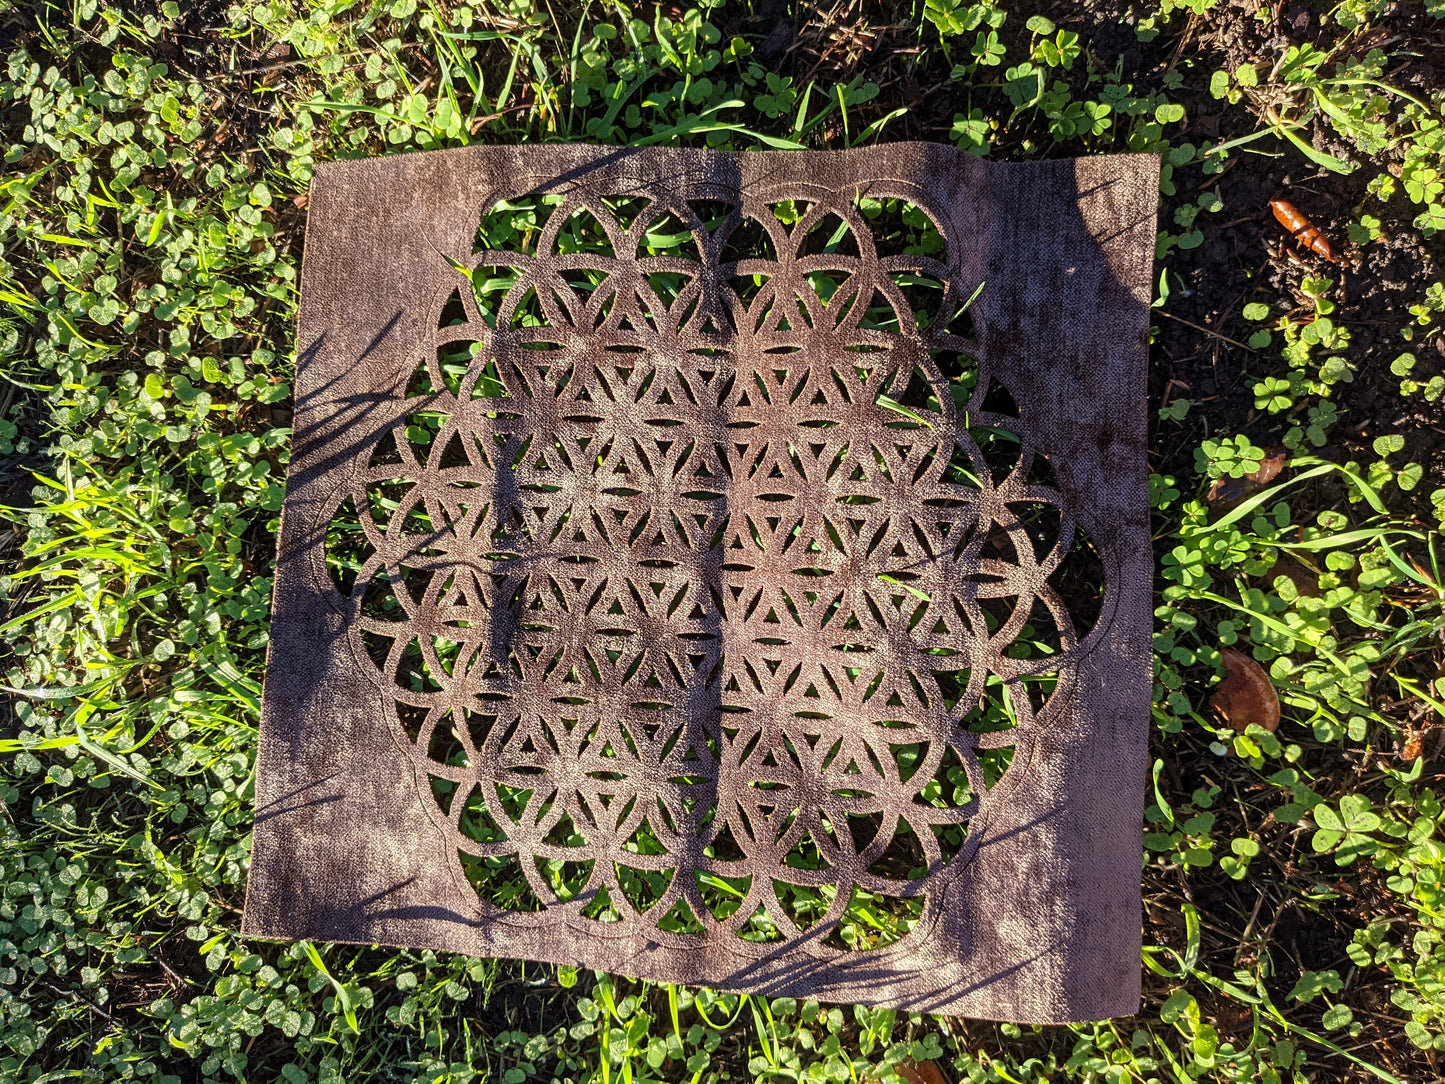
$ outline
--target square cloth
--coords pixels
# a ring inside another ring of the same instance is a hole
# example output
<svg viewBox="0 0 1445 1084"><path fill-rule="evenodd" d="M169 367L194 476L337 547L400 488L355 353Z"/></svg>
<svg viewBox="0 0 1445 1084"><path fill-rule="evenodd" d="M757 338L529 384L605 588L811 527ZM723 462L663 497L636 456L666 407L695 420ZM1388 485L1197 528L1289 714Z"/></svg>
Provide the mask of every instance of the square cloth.
<svg viewBox="0 0 1445 1084"><path fill-rule="evenodd" d="M1150 693L1151 555L1147 493L1145 370L1159 162L1147 155L994 165L934 144L898 144L856 151L738 154L663 148L488 147L321 164L312 185L301 293L294 449L283 510L257 780L255 844L243 932L257 937L400 945L579 965L658 980L1029 1022L1078 1021L1134 1012L1139 1002L1141 825Z"/></svg>

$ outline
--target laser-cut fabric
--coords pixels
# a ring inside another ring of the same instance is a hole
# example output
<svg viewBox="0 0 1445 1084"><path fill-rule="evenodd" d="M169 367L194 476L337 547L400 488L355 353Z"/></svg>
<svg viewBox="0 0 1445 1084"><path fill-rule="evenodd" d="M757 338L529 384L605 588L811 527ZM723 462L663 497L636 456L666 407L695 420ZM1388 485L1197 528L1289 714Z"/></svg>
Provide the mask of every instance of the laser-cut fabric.
<svg viewBox="0 0 1445 1084"><path fill-rule="evenodd" d="M302 299L296 443L283 520L246 929L254 935L395 943L577 963L659 978L1024 1020L1084 1019L1133 1010L1138 992L1138 838L1148 701L1149 561L1142 385L1156 162L1142 156L989 167L944 148L903 145L867 152L730 156L705 152L482 148L323 167L313 188ZM896 919L882 936L858 918L868 905Z"/></svg>

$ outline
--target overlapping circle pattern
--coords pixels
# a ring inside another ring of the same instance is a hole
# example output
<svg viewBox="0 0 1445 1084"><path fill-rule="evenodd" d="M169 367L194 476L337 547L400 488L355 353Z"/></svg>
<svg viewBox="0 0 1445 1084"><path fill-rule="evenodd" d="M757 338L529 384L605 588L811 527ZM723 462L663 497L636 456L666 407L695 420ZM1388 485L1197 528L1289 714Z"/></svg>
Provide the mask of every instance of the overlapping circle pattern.
<svg viewBox="0 0 1445 1084"><path fill-rule="evenodd" d="M397 730L445 799L426 798L462 854L517 857L539 906L576 915L604 889L624 921L654 922L682 899L713 935L735 931L761 904L789 937L823 936L857 888L896 896L928 897L968 859L978 833L967 830L991 798L978 761L981 746L1014 742L1016 733L976 734L967 725L991 677L1011 691L1021 733L1036 724L1021 680L1046 668L1067 685L1076 642L1068 612L1048 581L1071 545L1073 522L1058 490L1031 480L1032 449L998 480L970 431L1007 422L983 409L990 374L974 343L948 324L978 284L957 281L957 239L945 235L952 260L880 251L852 193L645 191L630 222L616 213L617 201L581 188L556 205L529 250L478 252L470 280L506 288L441 295L432 318L440 354L473 343L464 375L426 356L431 391L407 404L436 424L422 444L404 416L390 430L398 455L358 473L351 496L369 548L349 601L358 650L397 705ZM805 935L779 906L772 882L837 887L829 914ZM1041 603L1058 633L1051 658L1019 659L1011 649ZM701 897L699 873L731 878L747 898L720 920ZM939 360L970 354L981 371L970 401L959 403ZM662 875L668 886L656 901L630 902L619 880L629 870ZM565 900L545 862L589 862L586 886ZM926 868L903 873L885 861L900 833L913 833ZM1044 546L1024 528L1021 509L1054 507L1059 528ZM937 287L934 316L922 327L907 287L918 280ZM966 773L966 801L938 786L950 764ZM606 242L567 253L580 223ZM665 255L651 255L658 231L684 235ZM788 861L804 847L814 848L813 869Z"/></svg>

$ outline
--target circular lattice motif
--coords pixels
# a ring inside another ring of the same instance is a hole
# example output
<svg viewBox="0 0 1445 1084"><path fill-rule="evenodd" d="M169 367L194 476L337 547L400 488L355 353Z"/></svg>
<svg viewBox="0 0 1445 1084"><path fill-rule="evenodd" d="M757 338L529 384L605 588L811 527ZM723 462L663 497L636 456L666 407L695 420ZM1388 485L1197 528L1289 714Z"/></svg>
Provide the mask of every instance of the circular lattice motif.
<svg viewBox="0 0 1445 1084"><path fill-rule="evenodd" d="M517 910L559 909L595 920L648 921L665 934L725 933L760 940L814 935L843 948L865 943L840 930L861 897L912 916L972 851L976 821L1017 745L1069 677L1079 632L1056 583L1081 540L1046 463L1010 430L1014 407L980 362L965 313L970 293L951 271L937 223L913 202L793 193L766 202L700 190L610 197L583 192L504 204L474 261L469 280L437 300L435 352L421 360L396 421L382 433L332 523L327 556L354 613L357 644L396 704L396 724L432 784L434 808L488 902Z"/></svg>

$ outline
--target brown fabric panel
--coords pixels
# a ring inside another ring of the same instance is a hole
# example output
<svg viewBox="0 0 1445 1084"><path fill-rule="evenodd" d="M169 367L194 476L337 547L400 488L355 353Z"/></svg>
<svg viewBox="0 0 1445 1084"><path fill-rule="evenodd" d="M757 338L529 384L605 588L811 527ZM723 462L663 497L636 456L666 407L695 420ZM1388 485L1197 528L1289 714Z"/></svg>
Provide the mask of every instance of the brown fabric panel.
<svg viewBox="0 0 1445 1084"><path fill-rule="evenodd" d="M1077 1021L1135 1012L1139 995L1141 817L1146 769L1152 574L1147 495L1145 369L1158 161L1150 155L997 165L930 144L839 152L734 154L657 148L491 147L322 164L312 187L301 300L295 442L282 520L258 770L255 848L243 931L257 937L403 945L576 964L660 980L1031 1022ZM947 242L938 252L879 251L859 200L887 197L921 207ZM918 912L913 931L887 947L853 951L838 930L855 887ZM484 210L532 192L559 198L530 247L472 251ZM477 862L510 863L527 878L526 911L485 903L466 872ZM330 525L352 525L359 574L344 595L325 563ZM774 880L811 888L827 908L803 929L779 900ZM573 252L560 227L585 211L613 252ZM536 860L593 863L565 900ZM975 707L985 693L1012 706L1014 728L985 733ZM731 877L746 900L725 914L697 876ZM687 237L691 252L654 256L637 244L650 229ZM641 870L666 887L647 904L620 867ZM650 857L627 849L643 821L667 851ZM760 906L780 935L770 942L741 937ZM1055 655L1016 658L1025 622ZM666 932L657 921L682 906L701 933ZM476 295L460 267L476 279L516 275L508 288ZM1078 534L1098 551L1093 578L1069 548ZM1092 628L1076 626L1090 586L1102 592ZM933 295L937 316L916 328L913 295ZM801 847L822 856L820 870L788 864ZM606 891L616 921L590 918ZM462 349L453 372L438 357Z"/></svg>

